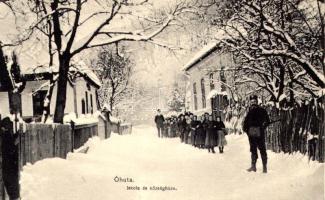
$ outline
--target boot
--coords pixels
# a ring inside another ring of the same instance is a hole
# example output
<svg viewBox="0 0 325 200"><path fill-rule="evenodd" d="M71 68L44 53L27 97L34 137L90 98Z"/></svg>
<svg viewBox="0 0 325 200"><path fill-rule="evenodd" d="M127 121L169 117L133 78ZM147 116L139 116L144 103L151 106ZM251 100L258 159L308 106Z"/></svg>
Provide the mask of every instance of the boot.
<svg viewBox="0 0 325 200"><path fill-rule="evenodd" d="M253 172L251 171L256 172L256 166L257 158L256 157L252 155L251 160L251 167L248 169L246 170L249 172Z"/></svg>
<svg viewBox="0 0 325 200"><path fill-rule="evenodd" d="M264 165L263 163L263 173L267 173L267 168L266 164Z"/></svg>
<svg viewBox="0 0 325 200"><path fill-rule="evenodd" d="M210 153L210 148L208 148L208 152Z"/></svg>
<svg viewBox="0 0 325 200"><path fill-rule="evenodd" d="M213 147L212 149L212 153L215 153L215 151Z"/></svg>
<svg viewBox="0 0 325 200"><path fill-rule="evenodd" d="M262 155L262 159L263 169L263 173L267 173L267 155Z"/></svg>
<svg viewBox="0 0 325 200"><path fill-rule="evenodd" d="M222 147L219 147L219 151L220 155L222 152L223 154Z"/></svg>
<svg viewBox="0 0 325 200"><path fill-rule="evenodd" d="M251 167L248 169L246 170L249 172L253 172L251 171L256 172L256 163L252 163Z"/></svg>

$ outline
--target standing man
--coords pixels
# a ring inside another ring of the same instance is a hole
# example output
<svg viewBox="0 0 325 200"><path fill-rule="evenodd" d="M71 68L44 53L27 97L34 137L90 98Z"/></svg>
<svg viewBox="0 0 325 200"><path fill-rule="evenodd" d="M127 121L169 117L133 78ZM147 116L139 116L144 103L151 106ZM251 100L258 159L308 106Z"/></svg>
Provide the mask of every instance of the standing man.
<svg viewBox="0 0 325 200"><path fill-rule="evenodd" d="M163 129L164 123L165 120L162 114L161 115L161 111L159 108L157 111L157 115L155 116L155 120L154 120L156 124L158 131L158 137L162 137L163 131L162 133Z"/></svg>
<svg viewBox="0 0 325 200"><path fill-rule="evenodd" d="M263 165L263 173L267 173L267 155L265 141L266 128L269 123L269 118L266 110L258 105L258 99L256 95L254 95L250 97L250 105L251 105L247 114L244 120L243 127L244 132L246 132L248 136L250 146L251 158L251 167L246 171L252 172L252 171L256 172L256 164L258 157L257 150L258 148L260 152Z"/></svg>

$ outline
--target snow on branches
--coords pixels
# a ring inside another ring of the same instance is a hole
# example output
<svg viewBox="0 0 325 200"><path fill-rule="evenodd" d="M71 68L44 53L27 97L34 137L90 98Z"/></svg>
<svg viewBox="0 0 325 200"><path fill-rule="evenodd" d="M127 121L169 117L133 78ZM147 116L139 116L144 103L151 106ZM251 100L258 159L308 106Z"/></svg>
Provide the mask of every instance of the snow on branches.
<svg viewBox="0 0 325 200"><path fill-rule="evenodd" d="M214 25L219 26L224 32L226 36L220 41L226 51L231 51L235 56L238 69L242 72L238 83L254 83L260 88L269 93L270 97L273 101L279 101L285 92L291 98L300 98L295 94L304 93L308 96L315 97L319 97L317 91L325 87L325 65L324 60L325 56L324 45L324 3L320 1L315 2L312 8L306 5L307 0L292 0L288 1L282 0L274 0L270 1L262 0L245 0L243 1L233 0L231 4L219 4L216 9L226 9L231 10L227 16L221 16L223 20L215 20Z"/></svg>

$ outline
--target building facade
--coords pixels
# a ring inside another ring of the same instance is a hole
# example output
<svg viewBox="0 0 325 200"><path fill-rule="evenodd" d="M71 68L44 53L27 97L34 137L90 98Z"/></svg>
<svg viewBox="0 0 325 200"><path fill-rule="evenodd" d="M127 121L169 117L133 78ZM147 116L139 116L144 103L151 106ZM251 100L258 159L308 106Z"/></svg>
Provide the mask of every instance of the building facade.
<svg viewBox="0 0 325 200"><path fill-rule="evenodd" d="M185 73L189 76L189 85L187 93L189 93L188 98L188 106L190 111L197 115L201 115L206 112L211 113L222 116L225 109L228 104L230 96L229 88L227 86L227 79L225 73L225 71L233 66L234 64L232 55L228 53L222 53L217 43L211 43L205 47L199 52L185 65L183 69Z"/></svg>
<svg viewBox="0 0 325 200"><path fill-rule="evenodd" d="M85 74L81 74L72 81L68 81L67 86L65 114L75 113L77 117L83 114L91 114L97 111L99 106L96 91L100 88L100 84L97 80L92 77ZM47 92L49 88L49 74L42 73L38 74L24 75L26 82L25 89L20 93L21 103L21 114L25 119L38 118L42 115L43 111L44 102ZM8 92L4 91L0 91L0 103L1 107L0 112L3 115L11 114L10 113L9 99ZM57 85L54 85L52 97L50 103L50 115L54 115L57 91Z"/></svg>

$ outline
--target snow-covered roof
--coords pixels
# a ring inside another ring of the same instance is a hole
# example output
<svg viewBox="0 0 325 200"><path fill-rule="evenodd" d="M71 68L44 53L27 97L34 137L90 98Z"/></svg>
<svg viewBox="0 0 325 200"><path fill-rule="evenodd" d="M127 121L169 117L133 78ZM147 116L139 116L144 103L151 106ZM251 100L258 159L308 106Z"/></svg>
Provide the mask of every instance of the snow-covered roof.
<svg viewBox="0 0 325 200"><path fill-rule="evenodd" d="M209 55L213 52L219 47L220 41L222 41L224 39L230 38L229 37L224 30L219 30L215 35L214 37L216 40L203 47L200 51L196 53L192 59L182 68L183 71L187 71L188 70L193 66Z"/></svg>
<svg viewBox="0 0 325 200"><path fill-rule="evenodd" d="M196 54L195 55L183 68L182 70L185 71L189 70L189 69L203 59L216 49L218 46L219 42L212 42L204 47Z"/></svg>
<svg viewBox="0 0 325 200"><path fill-rule="evenodd" d="M77 71L87 78L92 82L99 87L101 86L101 82L98 78L96 74L82 61L78 60L80 61L72 61L71 64L74 67L70 67L70 71ZM46 66L39 66L35 68L27 68L29 69L23 68L22 73L26 75L33 75L48 73L58 73L58 66L54 66L50 67Z"/></svg>
<svg viewBox="0 0 325 200"><path fill-rule="evenodd" d="M207 96L207 99L210 99L216 96L217 95L227 95L229 94L225 91L219 91L215 89L211 90Z"/></svg>
<svg viewBox="0 0 325 200"><path fill-rule="evenodd" d="M92 69L89 68L86 64L86 63L81 60L77 61L73 61L72 64L75 65L75 66L79 72L83 74L83 75L87 77L94 83L98 86L100 87L102 84L98 77L97 76Z"/></svg>

